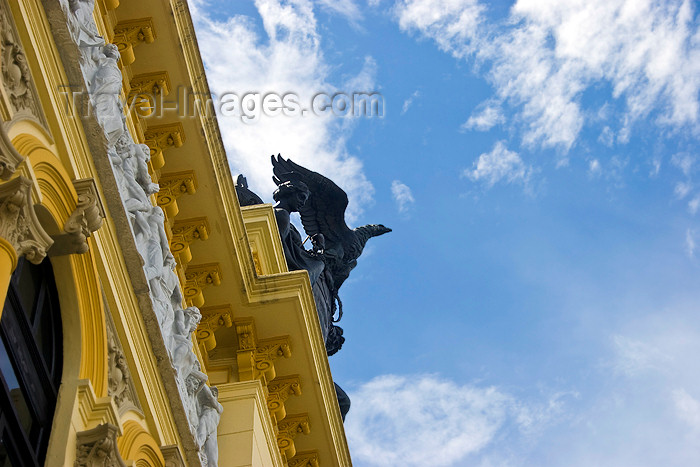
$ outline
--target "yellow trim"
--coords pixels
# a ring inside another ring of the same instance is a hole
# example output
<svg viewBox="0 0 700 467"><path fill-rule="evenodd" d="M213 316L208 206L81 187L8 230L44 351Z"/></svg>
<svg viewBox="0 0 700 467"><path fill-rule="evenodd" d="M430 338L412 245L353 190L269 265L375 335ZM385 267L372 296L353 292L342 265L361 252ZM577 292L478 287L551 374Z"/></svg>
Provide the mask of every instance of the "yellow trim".
<svg viewBox="0 0 700 467"><path fill-rule="evenodd" d="M119 451L123 459L133 461L134 465L140 467L164 467L165 461L157 443L151 435L138 423L132 420L124 422L123 429L123 434L117 441Z"/></svg>
<svg viewBox="0 0 700 467"><path fill-rule="evenodd" d="M4 238L0 237L0 303L4 304L11 276L17 265L18 258L15 248ZM0 307L0 319L2 316L2 307Z"/></svg>
<svg viewBox="0 0 700 467"><path fill-rule="evenodd" d="M57 224L58 228L62 230L63 226L72 213L76 206L77 194L69 176L57 156L33 135L22 134L13 138L12 142L20 154L24 155L30 165L41 193L40 204L47 209ZM48 232L51 226L46 226Z"/></svg>

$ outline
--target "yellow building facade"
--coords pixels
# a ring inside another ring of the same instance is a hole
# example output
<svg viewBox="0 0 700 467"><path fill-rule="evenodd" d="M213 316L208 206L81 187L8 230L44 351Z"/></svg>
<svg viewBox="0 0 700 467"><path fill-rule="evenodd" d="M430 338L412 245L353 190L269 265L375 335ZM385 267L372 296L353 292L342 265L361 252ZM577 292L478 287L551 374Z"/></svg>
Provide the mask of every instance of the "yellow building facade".
<svg viewBox="0 0 700 467"><path fill-rule="evenodd" d="M117 466L264 467L351 466L351 461L307 272L288 271L271 205L240 208L213 108L208 103L209 90L186 0L0 0L1 51L0 126L0 290L5 304L0 319L0 466Z"/></svg>

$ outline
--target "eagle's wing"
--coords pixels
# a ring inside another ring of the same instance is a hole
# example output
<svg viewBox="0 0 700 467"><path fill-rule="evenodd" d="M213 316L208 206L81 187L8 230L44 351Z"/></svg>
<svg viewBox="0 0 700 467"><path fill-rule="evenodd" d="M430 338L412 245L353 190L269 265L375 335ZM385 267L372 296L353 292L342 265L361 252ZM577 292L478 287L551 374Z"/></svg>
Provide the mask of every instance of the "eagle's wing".
<svg viewBox="0 0 700 467"><path fill-rule="evenodd" d="M333 182L329 179L280 156L272 156L272 161L274 177L278 182L292 179L301 181L307 185L310 192L310 196L304 206L299 209L303 226L308 235L323 234L327 242L334 244L343 243L351 231L345 223L345 213L348 203L347 194Z"/></svg>

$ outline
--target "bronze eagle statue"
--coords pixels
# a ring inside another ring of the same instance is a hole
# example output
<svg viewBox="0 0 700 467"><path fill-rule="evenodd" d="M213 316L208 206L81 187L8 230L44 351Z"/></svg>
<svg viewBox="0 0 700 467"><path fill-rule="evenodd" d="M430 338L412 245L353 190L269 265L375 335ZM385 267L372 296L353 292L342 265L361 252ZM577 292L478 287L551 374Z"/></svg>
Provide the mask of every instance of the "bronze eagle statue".
<svg viewBox="0 0 700 467"><path fill-rule="evenodd" d="M310 170L278 155L271 157L273 168L273 179L278 186L284 182L301 183L309 190L308 200L299 207L299 211L304 229L315 244L315 250L322 252L322 257L333 280L333 288L337 291L350 274L369 239L392 231L381 224L369 224L352 229L348 227L345 221L345 212L348 205L348 198L346 193L332 181L324 176Z"/></svg>

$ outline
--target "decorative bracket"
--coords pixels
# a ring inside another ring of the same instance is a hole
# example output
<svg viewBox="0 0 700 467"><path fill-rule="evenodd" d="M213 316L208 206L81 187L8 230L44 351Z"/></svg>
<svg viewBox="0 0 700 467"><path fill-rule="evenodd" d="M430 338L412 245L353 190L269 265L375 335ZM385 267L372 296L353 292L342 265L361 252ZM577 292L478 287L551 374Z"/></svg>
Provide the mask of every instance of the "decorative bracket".
<svg viewBox="0 0 700 467"><path fill-rule="evenodd" d="M288 467L320 467L320 457L318 451L314 451L310 451L298 452L293 458L289 459L288 463Z"/></svg>
<svg viewBox="0 0 700 467"><path fill-rule="evenodd" d="M76 208L64 225L64 232L53 236L54 243L49 252L50 256L59 256L69 254L82 254L88 251L87 238L95 231L100 228L105 217L104 208L100 199L95 180L90 178L73 181L74 186L78 194L78 200Z"/></svg>
<svg viewBox="0 0 700 467"><path fill-rule="evenodd" d="M178 148L182 146L185 140L184 130L181 123L179 122L173 124L153 126L149 126L144 134L145 142L149 147L151 151L151 163L154 170L158 170L165 165L165 161L163 155L164 150L171 147Z"/></svg>
<svg viewBox="0 0 700 467"><path fill-rule="evenodd" d="M196 240L208 240L210 228L206 217L188 219L175 221L171 229L172 235L170 242L170 248L178 263L184 269L191 260L192 256L190 249L190 245Z"/></svg>
<svg viewBox="0 0 700 467"><path fill-rule="evenodd" d="M74 467L127 467L119 453L116 439L118 435L118 427L108 423L99 425L95 428L77 433L77 442L76 459L74 463Z"/></svg>
<svg viewBox="0 0 700 467"><path fill-rule="evenodd" d="M299 434L310 434L310 427L308 414L298 414L296 415L290 415L277 424L278 428L277 441L280 451L285 459L292 459L296 454L296 448L293 440Z"/></svg>
<svg viewBox="0 0 700 467"><path fill-rule="evenodd" d="M237 357L239 376L240 381L261 379L264 386L275 378L276 373L273 361L279 357L291 358L290 336L284 336L258 340L253 318L234 319L238 341Z"/></svg>
<svg viewBox="0 0 700 467"><path fill-rule="evenodd" d="M189 306L202 307L204 303L203 288L213 285L218 286L221 282L222 272L219 263L209 263L207 264L189 266L185 275L186 279L185 290L185 298Z"/></svg>
<svg viewBox="0 0 700 467"><path fill-rule="evenodd" d="M158 179L160 189L157 196L157 203L164 211L166 215L172 222L179 211L177 204L177 198L183 194L195 194L197 187L197 183L194 171L184 171L180 172L165 174Z"/></svg>
<svg viewBox="0 0 700 467"><path fill-rule="evenodd" d="M121 21L115 26L114 31L113 43L117 45L121 56L122 62L125 66L131 65L135 60L133 48L140 43L145 43L150 44L155 40L156 36L152 18L143 18L133 20Z"/></svg>
<svg viewBox="0 0 700 467"><path fill-rule="evenodd" d="M54 242L41 225L37 217L32 201L31 193L32 181L25 177L20 176L0 185L0 236L9 242L15 249L19 257L23 255L32 263L39 264L45 258L48 249Z"/></svg>
<svg viewBox="0 0 700 467"><path fill-rule="evenodd" d="M268 409L275 423L284 419L286 415L285 403L288 398L293 395L301 396L301 383L299 375L292 375L290 376L278 377L271 381L267 387L268 391L267 402Z"/></svg>
<svg viewBox="0 0 700 467"><path fill-rule="evenodd" d="M206 350L209 351L216 347L215 331L222 327L231 327L233 324L233 312L229 304L224 306L206 307L200 309L202 317L197 328L197 337L199 342L204 344Z"/></svg>
<svg viewBox="0 0 700 467"><path fill-rule="evenodd" d="M150 116L155 110L155 98L158 96L167 96L171 89L171 85L168 73L164 71L136 75L131 79L128 100L129 107L137 110L137 115L142 116Z"/></svg>

